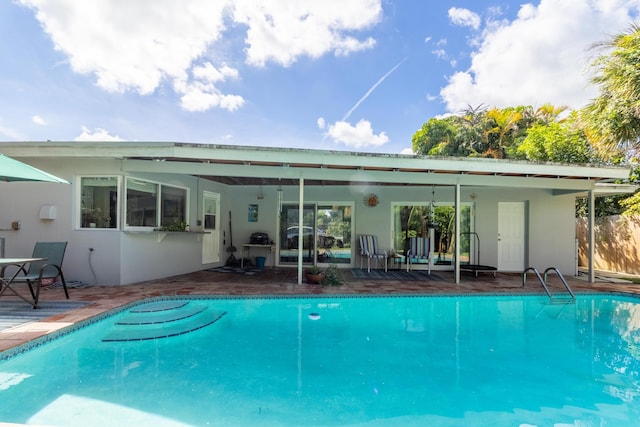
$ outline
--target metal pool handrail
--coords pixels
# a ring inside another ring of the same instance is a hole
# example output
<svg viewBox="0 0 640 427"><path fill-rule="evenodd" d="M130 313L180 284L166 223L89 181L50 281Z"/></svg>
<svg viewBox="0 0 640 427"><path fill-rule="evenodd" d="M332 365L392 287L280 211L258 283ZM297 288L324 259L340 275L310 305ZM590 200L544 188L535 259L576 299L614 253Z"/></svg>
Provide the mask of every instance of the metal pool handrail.
<svg viewBox="0 0 640 427"><path fill-rule="evenodd" d="M552 299L552 296L545 282L536 268L532 267L528 267L530 268L525 269L523 273L523 282L522 287L524 287L526 283L527 272L529 271L533 271L544 288L547 295L548 295L549 299Z"/></svg>
<svg viewBox="0 0 640 427"><path fill-rule="evenodd" d="M548 272L555 272L561 280L563 284L567 290L571 298L571 302L575 302L575 295L566 281L564 277L559 270L555 267L550 267L545 270L544 275L544 279L540 274L537 269L533 267L529 267L523 271L523 287L525 286L527 273L529 271L533 271L544 288L547 295L551 303L553 301L553 297L547 285Z"/></svg>
<svg viewBox="0 0 640 427"><path fill-rule="evenodd" d="M547 281L547 277L549 272L551 271L556 273L560 279L570 295L572 300L575 300L575 295L566 281L564 277L560 271L555 267L550 267L545 270L544 274L544 278L545 284Z"/></svg>

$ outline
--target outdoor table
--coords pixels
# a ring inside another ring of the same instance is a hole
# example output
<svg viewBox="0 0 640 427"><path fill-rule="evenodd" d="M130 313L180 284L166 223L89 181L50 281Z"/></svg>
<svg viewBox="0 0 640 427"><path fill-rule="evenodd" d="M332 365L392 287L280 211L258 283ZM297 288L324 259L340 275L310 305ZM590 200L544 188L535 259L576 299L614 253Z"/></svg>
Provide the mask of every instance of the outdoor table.
<svg viewBox="0 0 640 427"><path fill-rule="evenodd" d="M45 258L0 258L0 266L4 272L4 267L11 266L18 267L11 277L3 277L0 274L0 298L8 290L26 302L30 304L35 308L36 308L35 300L29 300L12 288L11 285L17 277L21 271L27 271L23 268L28 264L32 262L47 260Z"/></svg>
<svg viewBox="0 0 640 427"><path fill-rule="evenodd" d="M402 268L402 265L405 261L405 256L404 256L400 254L394 254L389 256L388 260L391 261L393 267L394 267L399 270Z"/></svg>
<svg viewBox="0 0 640 427"><path fill-rule="evenodd" d="M246 248L247 256L250 256L250 248L256 248L269 249L272 259L272 267L276 266L275 265L275 245L267 244L243 244L241 248L241 268L244 268L244 254Z"/></svg>

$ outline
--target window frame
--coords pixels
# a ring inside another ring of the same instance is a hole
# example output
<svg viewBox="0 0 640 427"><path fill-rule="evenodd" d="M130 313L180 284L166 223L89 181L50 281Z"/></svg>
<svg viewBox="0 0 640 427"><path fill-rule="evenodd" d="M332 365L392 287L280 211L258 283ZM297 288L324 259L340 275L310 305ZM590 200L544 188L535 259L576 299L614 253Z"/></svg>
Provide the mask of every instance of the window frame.
<svg viewBox="0 0 640 427"><path fill-rule="evenodd" d="M121 208L122 202L121 196L122 176L109 174L101 175L103 174L78 175L78 184L76 187L76 202L74 211L76 215L75 222L75 228L79 230L91 230L112 231L116 231L121 228L122 220ZM83 226L83 179L92 179L90 178L101 179L108 178L115 179L116 199L116 208L115 206L116 222L115 227L87 227Z"/></svg>
<svg viewBox="0 0 640 427"><path fill-rule="evenodd" d="M184 190L185 194L184 207L184 216L183 221L188 224L190 203L190 188L186 186L172 185L156 181L135 177L125 177L123 184L123 208L124 230L129 231L148 231L159 230L162 226L163 211L165 199L163 199L163 188L166 187L177 189ZM128 213L128 198L129 182L134 181L155 185L157 189L155 202L156 214L155 212L156 225L152 226L131 226L127 223Z"/></svg>
<svg viewBox="0 0 640 427"><path fill-rule="evenodd" d="M444 207L456 208L454 202L442 201L438 202L418 201L414 202L402 201L404 202L394 201L390 203L390 240L393 251L404 255L403 248L396 248L396 231L395 227L396 223L395 215L395 211L398 206L412 206L429 207L433 205L435 207L433 208ZM469 207L469 228L468 232L475 232L475 202L461 202L461 210ZM468 246L469 256L475 249L475 242L467 236L463 238L461 235L461 240L468 240L464 247ZM438 248L434 245L434 252L438 253ZM438 241L433 244L437 245Z"/></svg>

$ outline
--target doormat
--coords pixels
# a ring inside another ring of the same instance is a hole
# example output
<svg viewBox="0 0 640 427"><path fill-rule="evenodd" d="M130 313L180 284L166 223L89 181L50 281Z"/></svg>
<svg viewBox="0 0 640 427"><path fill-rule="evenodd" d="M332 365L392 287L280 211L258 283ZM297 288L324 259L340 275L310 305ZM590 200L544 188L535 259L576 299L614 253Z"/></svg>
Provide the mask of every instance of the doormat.
<svg viewBox="0 0 640 427"><path fill-rule="evenodd" d="M369 272L365 269L353 268L351 271L355 279L378 280L390 280L413 281L448 281L441 276L433 272L429 275L426 271L411 271L407 272L406 270L389 270L386 272L383 270L373 269Z"/></svg>
<svg viewBox="0 0 640 427"><path fill-rule="evenodd" d="M91 302L59 301L39 301L38 309L34 309L31 305L23 301L3 300L0 300L0 330L7 329L22 324L40 320L88 305Z"/></svg>
<svg viewBox="0 0 640 427"><path fill-rule="evenodd" d="M220 267L212 268L205 270L207 271L219 273L231 273L249 275L255 275L260 273L265 270L263 268L251 267L245 267L244 269L240 267L230 266L224 266Z"/></svg>

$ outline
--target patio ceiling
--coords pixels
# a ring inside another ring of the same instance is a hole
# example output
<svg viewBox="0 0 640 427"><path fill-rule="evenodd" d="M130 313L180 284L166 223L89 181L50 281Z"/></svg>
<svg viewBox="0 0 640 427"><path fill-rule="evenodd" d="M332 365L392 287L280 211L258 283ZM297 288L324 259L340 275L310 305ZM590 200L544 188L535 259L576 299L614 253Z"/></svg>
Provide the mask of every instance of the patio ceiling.
<svg viewBox="0 0 640 427"><path fill-rule="evenodd" d="M306 186L357 185L409 186L448 185L536 188L546 188L560 193L585 191L605 183L626 180L629 175L629 169L617 167L603 167L476 158L459 158L312 150L210 145L176 144L173 155L164 157L131 156L123 160L123 170L142 172L158 171L190 174L229 185L263 185L298 186L302 177ZM617 185L615 192L627 192L633 190L633 186ZM161 168L152 163L162 162Z"/></svg>
<svg viewBox="0 0 640 427"><path fill-rule="evenodd" d="M505 187L545 188L560 192L573 192L589 190L601 184L625 181L630 174L627 168L475 158L458 158L301 149L165 142L33 142L8 143L0 143L0 152L19 158L99 158L119 159L123 172L188 174L230 185L265 185L298 186L302 177L306 186L353 185L358 184L406 186L419 185L451 185ZM632 186L617 186L616 190L632 190Z"/></svg>

